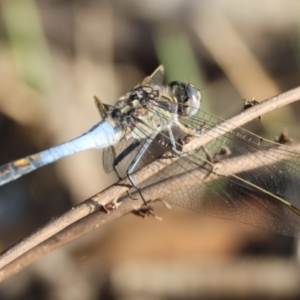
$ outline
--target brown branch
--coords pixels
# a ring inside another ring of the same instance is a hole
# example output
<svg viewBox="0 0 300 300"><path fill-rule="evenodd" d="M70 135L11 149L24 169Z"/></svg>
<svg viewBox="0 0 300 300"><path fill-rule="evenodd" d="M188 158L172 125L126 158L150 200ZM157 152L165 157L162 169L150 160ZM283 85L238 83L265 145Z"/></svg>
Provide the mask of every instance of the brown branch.
<svg viewBox="0 0 300 300"><path fill-rule="evenodd" d="M79 237L87 233L100 227L105 224L118 218L134 210L138 210L143 204L142 201L125 200L119 208L109 213L102 211L95 212L73 224L34 247L23 253L4 266L0 270L0 282L1 282L8 277L18 272L28 265L42 256L59 247L74 240Z"/></svg>
<svg viewBox="0 0 300 300"><path fill-rule="evenodd" d="M7 250L0 256L0 279L3 279L19 270L40 256L86 233L111 220L119 217L124 214L136 209L141 206L142 202L130 201L125 201L117 210L107 214L98 211L101 206L109 203L116 199L128 189L130 185L127 179L121 181L102 192L92 197L81 204L75 207L62 216L52 221L44 227ZM216 126L206 132L199 138L195 138L189 143L183 147L183 151L190 151L206 144L212 140L270 111L300 99L300 88L297 88L269 99ZM149 165L141 169L134 174L134 180L138 184L153 175L178 159L177 157L158 159ZM237 173L237 170L232 170L232 174ZM173 183L169 180L170 184L175 184Z"/></svg>
<svg viewBox="0 0 300 300"><path fill-rule="evenodd" d="M5 266L0 271L0 281L19 271L43 255L69 242L74 240L91 231L130 212L137 211L144 205L142 200L133 201L127 197L122 199L121 205L117 209L107 213L103 211L97 211L82 219L74 223L63 230L24 253ZM219 178L217 174L212 173L208 176L205 170L199 168L194 170L162 180L143 189L144 196L149 195L152 197L146 200L153 201L156 199L161 198L179 189L183 185L186 187L196 185L200 180L203 184ZM218 164L218 172L219 174L225 169L227 173L234 174L252 170L254 166L251 164L252 160L251 155L245 155L225 160ZM260 165L256 164L254 168L270 165L275 163L273 158L267 159L266 155L268 151L272 151L272 149L264 151L256 151L255 155L260 163ZM281 157L276 157L276 162L289 158L283 153ZM300 143L293 144L293 149L300 149ZM138 197L137 193L134 197Z"/></svg>
<svg viewBox="0 0 300 300"><path fill-rule="evenodd" d="M267 150L261 150L248 154L228 159L224 159L216 165L217 170L208 174L208 171L202 168L198 168L167 178L148 186L143 189L143 194L147 195L148 193L154 199L166 197L169 194L181 189L182 186L186 187L190 187L195 185L199 185L199 182L203 183L207 183L217 179L221 176L227 176L244 172L256 169L256 168L265 167L291 158L289 152L285 151L275 157L270 155L274 149L272 147ZM300 143L292 143L292 149L300 152ZM286 145L282 145L276 148L276 150L285 150ZM255 163L253 163L253 155L255 155ZM161 185L162 189L159 188ZM151 199L146 199L150 201Z"/></svg>

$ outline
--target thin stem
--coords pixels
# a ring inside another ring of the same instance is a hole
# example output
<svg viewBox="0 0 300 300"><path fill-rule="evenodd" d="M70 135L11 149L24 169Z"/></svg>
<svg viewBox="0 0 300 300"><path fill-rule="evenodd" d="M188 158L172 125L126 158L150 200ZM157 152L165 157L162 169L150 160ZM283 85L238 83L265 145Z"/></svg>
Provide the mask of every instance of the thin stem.
<svg viewBox="0 0 300 300"><path fill-rule="evenodd" d="M130 204L123 204L115 211L105 214L99 212L95 213L100 207L104 206L117 199L132 186L126 178L102 192L97 194L69 211L60 217L50 222L44 227L28 237L22 240L4 252L0 257L0 280L17 271L42 255L94 229L110 220L117 218L124 214L136 209L143 203L134 201L125 201ZM205 132L199 138L193 138L191 142L183 146L183 152L191 151L204 145L211 141L260 116L275 109L300 99L300 87L271 98L245 111ZM170 155L156 161L142 168L133 175L134 181L138 184L155 174L178 159ZM238 170L229 170L231 174L238 173ZM63 239L58 238L57 243L54 240L63 235ZM156 187L162 183L156 183ZM82 230L79 226L83 226ZM73 229L73 226L78 229ZM245 163L240 165L246 165Z"/></svg>
<svg viewBox="0 0 300 300"><path fill-rule="evenodd" d="M107 213L103 211L97 211L82 219L74 223L28 251L21 254L11 262L0 269L0 281L19 271L43 255L69 242L74 240L87 233L100 227L109 222L119 218L124 215L130 212L137 211L144 205L141 199L133 201L128 197L123 198L120 206L111 212ZM208 176L205 170L198 168L198 169L168 178L160 181L143 189L144 195L151 195L151 199L145 196L147 201L153 201L159 198L162 198L184 186L186 187L201 183L207 183L218 178L218 175L212 173ZM235 158L227 159L221 162L218 169L220 174L221 170L226 170L226 173L235 174L251 170L254 166L251 165L252 159L251 155L245 155ZM262 165L255 164L255 169L270 164L274 164L274 159L266 160L266 151L258 151L254 154L259 158L260 155L262 159L257 159ZM276 163L287 158L283 155L276 158ZM300 149L300 143L293 144L293 149ZM138 197L137 193L134 197Z"/></svg>

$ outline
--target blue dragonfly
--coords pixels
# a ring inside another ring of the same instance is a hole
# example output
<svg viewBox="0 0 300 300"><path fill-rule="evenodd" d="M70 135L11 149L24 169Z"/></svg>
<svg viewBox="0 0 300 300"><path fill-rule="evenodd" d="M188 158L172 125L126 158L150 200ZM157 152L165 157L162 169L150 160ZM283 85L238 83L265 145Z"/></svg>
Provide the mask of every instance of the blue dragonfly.
<svg viewBox="0 0 300 300"><path fill-rule="evenodd" d="M149 186L167 179L174 179L177 183L174 189L165 194L164 199L180 206L217 217L235 220L278 233L300 237L300 212L291 202L296 203L300 193L300 152L286 145L269 141L238 127L228 130L224 121L201 110L201 92L191 84L179 81L173 81L167 85L163 84L163 66L159 66L154 72L124 96L120 97L114 106L105 104L97 99L96 103L103 120L79 137L54 147L0 166L0 186L10 182L28 173L62 158L87 149L96 148L104 149L103 164L106 172L115 171L119 178L127 177L143 199L143 194ZM150 163L168 153L179 159L137 186L131 175L143 166L152 167ZM191 151L182 151L182 141L186 141L190 136L201 139L204 135L213 137L205 145ZM219 162L232 162L229 169L239 166L236 173L218 169ZM176 181L183 174L189 174L190 182Z"/></svg>

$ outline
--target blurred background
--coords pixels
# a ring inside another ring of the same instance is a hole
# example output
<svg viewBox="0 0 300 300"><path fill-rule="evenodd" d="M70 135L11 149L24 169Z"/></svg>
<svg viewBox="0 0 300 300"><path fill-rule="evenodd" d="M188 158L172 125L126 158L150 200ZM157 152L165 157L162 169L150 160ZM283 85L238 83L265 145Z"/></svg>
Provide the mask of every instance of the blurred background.
<svg viewBox="0 0 300 300"><path fill-rule="evenodd" d="M37 152L80 135L101 120L93 102L94 95L111 104L147 76L160 64L164 64L167 82L173 80L190 81L201 90L203 97L202 109L226 119L242 110L244 100L254 98L260 101L298 86L300 75L300 2L295 0L238 1L228 0L202 1L168 0L163 1L107 0L66 1L58 0L0 0L0 164ZM299 299L300 294L298 261L295 241L291 238L273 234L237 222L218 219L174 207L170 210L157 203L155 212L164 219L160 222L153 218L144 219L129 215L103 227L45 256L19 273L0 284L0 299L234 299ZM75 205L116 182L116 176L103 172L101 151L91 150L64 159L0 188L0 245L3 250ZM273 141L286 126L291 137L299 140L299 102L263 116L262 122L255 120L245 127Z"/></svg>

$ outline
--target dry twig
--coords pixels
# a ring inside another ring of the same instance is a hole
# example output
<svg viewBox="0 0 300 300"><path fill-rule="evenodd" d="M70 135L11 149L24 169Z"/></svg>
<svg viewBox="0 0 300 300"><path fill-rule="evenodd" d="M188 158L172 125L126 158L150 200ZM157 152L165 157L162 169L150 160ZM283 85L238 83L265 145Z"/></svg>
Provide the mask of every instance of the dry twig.
<svg viewBox="0 0 300 300"><path fill-rule="evenodd" d="M126 199L122 203L117 209L107 213L98 210L102 207L119 198L130 186L129 180L125 179L78 205L60 217L50 222L35 233L19 242L4 252L0 257L0 281L17 272L41 256L62 245L77 238L86 233L96 228L129 212L139 209L142 205L142 201L133 201ZM193 138L191 142L183 146L183 152L191 151L200 147L206 144L212 140L268 112L298 100L300 97L300 87L271 98L249 109L203 133L200 138ZM170 156L170 158L157 159L149 166L145 166L134 174L134 180L138 184L155 174L179 158ZM236 164L233 160L247 159L247 154L245 157L234 158L223 161L224 169L232 174L244 171L233 167L241 164ZM172 189L176 180L172 178L148 187L146 189L160 190L156 186L160 184L169 185L165 190ZM196 170L198 179L207 175L198 170ZM182 175L178 175L177 179L181 180L179 176L189 176L188 181L192 183L190 179L190 173ZM213 173L212 176L207 176L205 180L214 180ZM274 160L267 162L264 159L264 164L274 163ZM279 160L284 159L282 156ZM242 166L246 166L245 162ZM160 197L163 195L156 195Z"/></svg>

